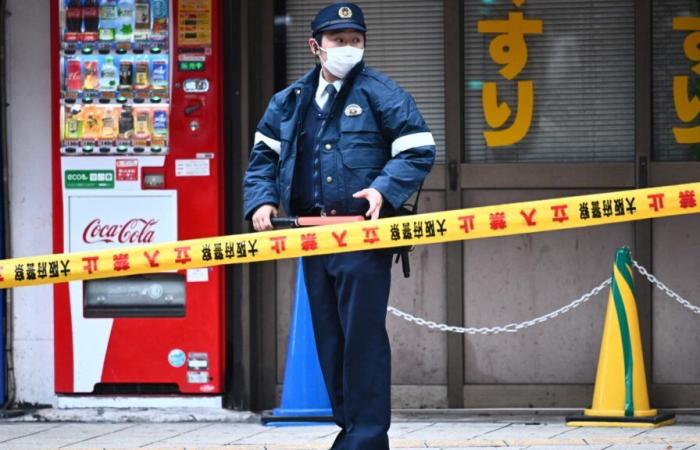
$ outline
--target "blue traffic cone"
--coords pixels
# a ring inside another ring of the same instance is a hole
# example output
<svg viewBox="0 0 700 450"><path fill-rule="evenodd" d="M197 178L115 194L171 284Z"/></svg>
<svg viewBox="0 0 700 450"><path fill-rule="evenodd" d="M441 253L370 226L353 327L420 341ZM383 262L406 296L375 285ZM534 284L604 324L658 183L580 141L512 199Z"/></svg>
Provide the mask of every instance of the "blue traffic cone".
<svg viewBox="0 0 700 450"><path fill-rule="evenodd" d="M305 285L301 258L298 262L296 293L293 307L283 388L281 406L272 410L272 414L264 414L262 418L263 424L279 426L284 425L300 425L312 423L333 421L331 406L327 390L324 383L316 347L307 290Z"/></svg>

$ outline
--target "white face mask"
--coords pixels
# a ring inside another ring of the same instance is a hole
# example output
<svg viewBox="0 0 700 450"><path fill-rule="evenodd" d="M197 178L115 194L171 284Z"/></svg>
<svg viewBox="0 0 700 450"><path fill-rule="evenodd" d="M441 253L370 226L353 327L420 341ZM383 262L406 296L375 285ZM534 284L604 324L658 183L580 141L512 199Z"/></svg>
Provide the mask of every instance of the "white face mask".
<svg viewBox="0 0 700 450"><path fill-rule="evenodd" d="M326 49L318 46L319 50L326 52L327 56L326 61L322 64L330 73L339 78L342 79L363 59L364 50L348 45L349 46L337 47L333 47Z"/></svg>

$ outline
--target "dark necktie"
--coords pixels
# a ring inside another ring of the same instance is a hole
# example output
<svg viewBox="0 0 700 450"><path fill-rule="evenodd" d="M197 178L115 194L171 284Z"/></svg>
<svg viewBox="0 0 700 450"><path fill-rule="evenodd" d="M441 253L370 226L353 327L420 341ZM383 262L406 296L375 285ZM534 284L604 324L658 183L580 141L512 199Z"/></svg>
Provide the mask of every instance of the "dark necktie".
<svg viewBox="0 0 700 450"><path fill-rule="evenodd" d="M317 145L314 152L313 163L314 196L314 206L317 208L323 208L321 197L322 184L320 170L321 170L320 163L320 151L319 146L322 144L317 140ZM325 103L322 109L323 114L327 116L331 110L333 102L337 92L333 84L328 84L325 89L325 91L328 95ZM321 132L323 127L320 128L319 133ZM327 120L326 116L323 121Z"/></svg>
<svg viewBox="0 0 700 450"><path fill-rule="evenodd" d="M328 95L326 102L323 107L322 109L323 113L327 114L329 113L333 103L335 97L337 93L337 92L334 85L332 84L328 84L325 89L325 91Z"/></svg>

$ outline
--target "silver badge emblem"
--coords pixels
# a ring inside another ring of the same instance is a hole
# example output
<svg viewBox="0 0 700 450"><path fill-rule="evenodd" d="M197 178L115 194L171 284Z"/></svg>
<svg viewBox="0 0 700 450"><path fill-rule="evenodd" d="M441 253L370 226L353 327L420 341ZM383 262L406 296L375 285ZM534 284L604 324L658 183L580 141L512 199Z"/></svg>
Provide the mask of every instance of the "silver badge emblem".
<svg viewBox="0 0 700 450"><path fill-rule="evenodd" d="M351 18L353 14L351 9L348 7L343 6L339 9L338 13L339 17L343 19L347 19Z"/></svg>
<svg viewBox="0 0 700 450"><path fill-rule="evenodd" d="M346 116L350 117L359 116L363 111L361 107L359 105L355 104L350 104L345 108L344 113Z"/></svg>

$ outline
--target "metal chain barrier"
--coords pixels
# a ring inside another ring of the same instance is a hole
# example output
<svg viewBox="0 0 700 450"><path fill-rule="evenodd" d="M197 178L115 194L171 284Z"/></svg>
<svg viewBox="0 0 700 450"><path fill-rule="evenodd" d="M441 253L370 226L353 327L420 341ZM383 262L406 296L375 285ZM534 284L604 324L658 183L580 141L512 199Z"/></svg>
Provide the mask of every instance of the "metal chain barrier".
<svg viewBox="0 0 700 450"><path fill-rule="evenodd" d="M388 311L396 316L420 326L441 331L459 333L473 335L493 335L501 333L514 333L557 317L566 313L585 303L604 289L611 284L611 278L608 278L599 285L579 298L564 306L556 310L542 316L526 321L518 323L511 323L504 326L486 327L458 327L423 319L401 311L394 307L388 306Z"/></svg>
<svg viewBox="0 0 700 450"><path fill-rule="evenodd" d="M700 307L694 305L676 293L659 280L644 267L635 260L632 260L634 267L654 285L660 290L686 308L695 314L700 315Z"/></svg>
<svg viewBox="0 0 700 450"><path fill-rule="evenodd" d="M388 312L409 322L435 330L473 335L493 335L501 333L514 333L560 316L585 303L612 283L610 277L589 292L565 306L542 316L526 321L518 323L511 323L504 326L486 327L463 327L453 326L424 319L404 312L392 306L388 306ZM668 296L695 314L700 315L700 307L694 305L673 291L635 260L632 260L634 267L651 283Z"/></svg>

